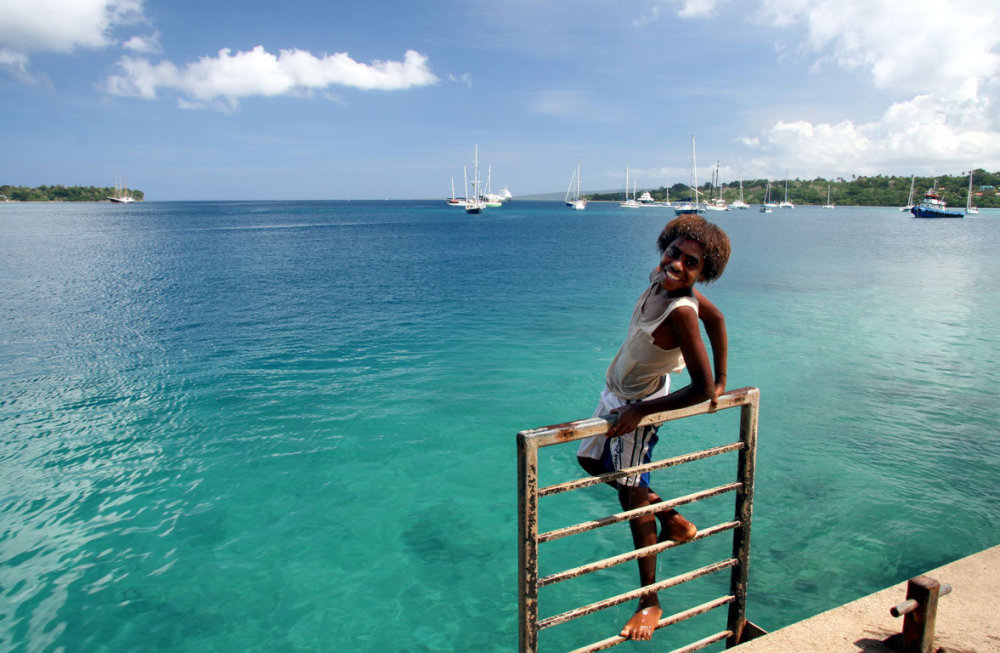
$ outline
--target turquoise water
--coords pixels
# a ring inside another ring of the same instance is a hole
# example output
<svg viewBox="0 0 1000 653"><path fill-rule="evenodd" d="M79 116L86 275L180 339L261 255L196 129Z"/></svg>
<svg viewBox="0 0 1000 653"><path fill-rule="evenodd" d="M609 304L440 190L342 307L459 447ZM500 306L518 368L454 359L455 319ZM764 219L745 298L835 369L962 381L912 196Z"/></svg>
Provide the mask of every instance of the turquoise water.
<svg viewBox="0 0 1000 653"><path fill-rule="evenodd" d="M588 416L635 301L656 258L654 239L668 216L661 210L625 211L593 203L582 214L553 203L516 202L473 219L439 202L227 202L0 206L0 649L18 651L389 651L513 650L516 646L515 432ZM730 342L729 387L758 386L762 394L749 617L770 630L1000 542L1000 404L995 400L1000 320L1000 213L986 211L964 220L914 220L895 208L712 213L733 240L734 256L723 279L703 290L726 312ZM600 617L542 633L543 650L560 650L608 636L631 611L624 606ZM674 424L657 451L664 455L700 448L733 431L730 416ZM629 589L635 574L629 565L618 575L543 594L543 616L577 603L595 587ZM628 539L625 527L544 558L556 568L579 551L602 554ZM708 619L656 635L680 645L713 630ZM548 455L546 473L558 478L577 473L570 451ZM660 557L661 575L702 555L693 545ZM715 472L709 467L688 477L678 472L664 494L682 494ZM612 496L595 488L580 501L597 511L615 508ZM692 507L699 520L728 506ZM576 507L556 503L557 520Z"/></svg>

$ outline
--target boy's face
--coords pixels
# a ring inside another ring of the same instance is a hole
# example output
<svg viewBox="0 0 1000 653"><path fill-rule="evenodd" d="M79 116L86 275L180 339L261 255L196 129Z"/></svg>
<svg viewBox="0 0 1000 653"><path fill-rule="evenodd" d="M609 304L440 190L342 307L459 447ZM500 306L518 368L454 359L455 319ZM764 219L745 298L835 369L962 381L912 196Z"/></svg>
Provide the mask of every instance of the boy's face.
<svg viewBox="0 0 1000 653"><path fill-rule="evenodd" d="M704 253L702 245L696 241L682 236L677 238L668 245L661 256L660 265L660 284L663 289L669 291L692 287L700 277L704 266Z"/></svg>

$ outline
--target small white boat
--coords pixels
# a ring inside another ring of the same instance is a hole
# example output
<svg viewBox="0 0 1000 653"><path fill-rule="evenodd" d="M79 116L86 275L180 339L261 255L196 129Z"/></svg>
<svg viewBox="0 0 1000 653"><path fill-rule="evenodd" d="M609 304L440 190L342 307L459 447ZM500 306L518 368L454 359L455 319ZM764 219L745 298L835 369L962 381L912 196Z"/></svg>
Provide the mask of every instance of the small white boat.
<svg viewBox="0 0 1000 653"><path fill-rule="evenodd" d="M739 199L735 201L730 204L730 208L735 209L740 209L744 210L749 209L749 205L744 201L743 188L743 182L742 169L741 167L740 172Z"/></svg>
<svg viewBox="0 0 1000 653"><path fill-rule="evenodd" d="M629 196L629 169L626 165L625 194L625 199L618 205L623 208L638 208L642 206L635 197L635 191L633 185L632 197Z"/></svg>
<svg viewBox="0 0 1000 653"><path fill-rule="evenodd" d="M137 201L129 193L126 185L123 181L116 180L113 195L106 198L113 203L131 203Z"/></svg>
<svg viewBox="0 0 1000 653"><path fill-rule="evenodd" d="M565 198L565 205L576 210L585 210L587 201L580 196L580 186L581 182L580 175L580 167L579 164L571 179ZM574 192L574 182L576 187Z"/></svg>
<svg viewBox="0 0 1000 653"><path fill-rule="evenodd" d="M471 214L480 214L487 207L481 195L480 187L481 181L479 176L478 159L478 145L476 143L474 153L474 174L471 183L468 178L467 169L463 168L465 171L465 180L466 188L468 188L470 183L472 184L472 194L467 199L464 206L466 213Z"/></svg>
<svg viewBox="0 0 1000 653"><path fill-rule="evenodd" d="M493 208L502 207L503 197L501 193L493 193L491 187L491 164L488 167L488 173L486 186L486 190L482 197L486 207Z"/></svg>
<svg viewBox="0 0 1000 653"><path fill-rule="evenodd" d="M834 209L834 205L832 204L830 199L831 187L833 185L828 185L828 192L827 203L821 208L826 209Z"/></svg>
<svg viewBox="0 0 1000 653"><path fill-rule="evenodd" d="M794 204L788 200L788 188L787 171L786 169L785 190L784 201L780 202L778 205L779 208L784 208L795 209Z"/></svg>
<svg viewBox="0 0 1000 653"><path fill-rule="evenodd" d="M730 210L722 196L721 184L719 178L719 161L713 171L713 177L711 187L713 196L706 204L705 209L711 211L726 211Z"/></svg>
<svg viewBox="0 0 1000 653"><path fill-rule="evenodd" d="M915 174L911 178L911 185L907 202L907 205L898 209L902 212L908 212L912 210L914 206L914 190Z"/></svg>
<svg viewBox="0 0 1000 653"><path fill-rule="evenodd" d="M452 192L451 197L447 199L447 203L449 206L460 207L464 208L466 200L465 198L460 198L456 197L454 182L454 178L452 176L451 182Z"/></svg>
<svg viewBox="0 0 1000 653"><path fill-rule="evenodd" d="M966 215L971 214L978 214L978 208L972 205L972 195L973 175L973 171L970 171L969 178L969 185L967 193L967 203L965 211Z"/></svg>
<svg viewBox="0 0 1000 653"><path fill-rule="evenodd" d="M692 134L691 141L691 151L692 173L690 190L691 188L692 198L679 204L674 205L674 210L676 215L696 214L703 211L704 207L699 202L699 195L697 179L696 153L695 140L695 134Z"/></svg>
<svg viewBox="0 0 1000 653"><path fill-rule="evenodd" d="M770 201L770 181L767 181L764 198L764 202L760 207L759 212L764 213L772 213L773 209L778 206Z"/></svg>

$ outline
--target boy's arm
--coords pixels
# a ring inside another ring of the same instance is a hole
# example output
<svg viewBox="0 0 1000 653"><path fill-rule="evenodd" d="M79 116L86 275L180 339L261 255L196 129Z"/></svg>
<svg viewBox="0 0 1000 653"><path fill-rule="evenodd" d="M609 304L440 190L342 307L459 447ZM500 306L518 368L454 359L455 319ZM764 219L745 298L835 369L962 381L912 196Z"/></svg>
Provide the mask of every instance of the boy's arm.
<svg viewBox="0 0 1000 653"><path fill-rule="evenodd" d="M727 377L728 349L728 341L724 313L695 288L694 293L699 305L698 316L703 323L711 345L713 356L714 379L715 381L712 399L712 404L717 403L718 397L725 392Z"/></svg>

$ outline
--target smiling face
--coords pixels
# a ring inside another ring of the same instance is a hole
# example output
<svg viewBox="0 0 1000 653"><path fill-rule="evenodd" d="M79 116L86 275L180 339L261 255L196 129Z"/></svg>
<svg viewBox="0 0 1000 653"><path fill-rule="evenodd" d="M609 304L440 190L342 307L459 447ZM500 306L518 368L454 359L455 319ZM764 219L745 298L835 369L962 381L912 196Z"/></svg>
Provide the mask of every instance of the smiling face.
<svg viewBox="0 0 1000 653"><path fill-rule="evenodd" d="M674 240L666 247L661 256L659 282L661 287L668 292L692 287L701 275L704 265L704 249L700 243L686 237L680 236Z"/></svg>

